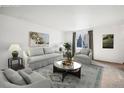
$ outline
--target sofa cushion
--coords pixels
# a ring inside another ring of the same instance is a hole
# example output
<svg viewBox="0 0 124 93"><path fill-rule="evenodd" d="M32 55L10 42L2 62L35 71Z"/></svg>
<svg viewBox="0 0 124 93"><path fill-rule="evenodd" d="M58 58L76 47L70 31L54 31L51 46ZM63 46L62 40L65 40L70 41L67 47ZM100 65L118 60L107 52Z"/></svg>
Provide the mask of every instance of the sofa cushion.
<svg viewBox="0 0 124 93"><path fill-rule="evenodd" d="M56 50L52 47L48 47L44 48L44 53L47 54L54 53L55 51Z"/></svg>
<svg viewBox="0 0 124 93"><path fill-rule="evenodd" d="M23 70L19 70L19 73L23 78L27 84L31 84L32 83L30 75Z"/></svg>
<svg viewBox="0 0 124 93"><path fill-rule="evenodd" d="M23 70L19 70L20 75L23 77L27 84L30 84L41 80L45 80L46 78L39 73L34 71L30 74L28 74Z"/></svg>
<svg viewBox="0 0 124 93"><path fill-rule="evenodd" d="M31 81L34 82L42 80L45 80L46 78L42 75L39 73L34 71L31 75L30 73Z"/></svg>
<svg viewBox="0 0 124 93"><path fill-rule="evenodd" d="M82 48L80 52L81 54L88 55L90 51L88 48Z"/></svg>
<svg viewBox="0 0 124 93"><path fill-rule="evenodd" d="M57 53L53 53L51 54L47 54L39 56L33 56L29 58L29 63L40 61L52 58L60 56L62 54Z"/></svg>
<svg viewBox="0 0 124 93"><path fill-rule="evenodd" d="M19 85L26 85L25 81L24 80L17 71L15 71L11 69L5 69L4 72L5 75L9 82L10 81L12 83Z"/></svg>
<svg viewBox="0 0 124 93"><path fill-rule="evenodd" d="M29 56L34 56L43 55L44 53L43 48L39 47L32 47L34 48L29 48L28 53Z"/></svg>
<svg viewBox="0 0 124 93"><path fill-rule="evenodd" d="M27 74L31 74L33 72L31 68L27 67L28 68L23 69Z"/></svg>

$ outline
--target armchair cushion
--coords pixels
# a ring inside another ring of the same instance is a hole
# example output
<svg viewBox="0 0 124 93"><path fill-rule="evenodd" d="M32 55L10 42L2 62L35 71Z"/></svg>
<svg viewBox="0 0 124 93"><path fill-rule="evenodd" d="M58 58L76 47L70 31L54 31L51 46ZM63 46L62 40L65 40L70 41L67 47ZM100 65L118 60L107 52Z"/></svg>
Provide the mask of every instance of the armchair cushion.
<svg viewBox="0 0 124 93"><path fill-rule="evenodd" d="M90 51L90 49L86 48L82 48L80 52L80 53L85 55L89 55Z"/></svg>
<svg viewBox="0 0 124 93"><path fill-rule="evenodd" d="M91 64L92 62L92 53L91 49L85 48L84 48L79 51L81 52L75 51L79 53L76 53L74 57L74 61L75 61L85 64Z"/></svg>
<svg viewBox="0 0 124 93"><path fill-rule="evenodd" d="M26 84L24 80L20 75L19 73L11 69L5 69L4 74L8 80L9 81L14 84L21 85L26 85Z"/></svg>
<svg viewBox="0 0 124 93"><path fill-rule="evenodd" d="M82 59L89 59L89 56L82 54L77 54L79 55L75 55L75 57Z"/></svg>
<svg viewBox="0 0 124 93"><path fill-rule="evenodd" d="M85 64L91 64L91 60L89 56L83 54L79 54L74 56L74 61L75 61Z"/></svg>

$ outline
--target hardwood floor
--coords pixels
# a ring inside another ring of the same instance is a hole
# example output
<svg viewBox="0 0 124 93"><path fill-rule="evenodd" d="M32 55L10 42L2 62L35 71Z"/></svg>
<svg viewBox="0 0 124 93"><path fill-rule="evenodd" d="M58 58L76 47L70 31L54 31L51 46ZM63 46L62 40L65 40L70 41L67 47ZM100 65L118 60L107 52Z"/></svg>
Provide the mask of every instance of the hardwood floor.
<svg viewBox="0 0 124 93"><path fill-rule="evenodd" d="M124 88L124 64L111 63L107 62L93 61L93 64L98 65L103 67L103 73L102 77L101 86L103 88Z"/></svg>

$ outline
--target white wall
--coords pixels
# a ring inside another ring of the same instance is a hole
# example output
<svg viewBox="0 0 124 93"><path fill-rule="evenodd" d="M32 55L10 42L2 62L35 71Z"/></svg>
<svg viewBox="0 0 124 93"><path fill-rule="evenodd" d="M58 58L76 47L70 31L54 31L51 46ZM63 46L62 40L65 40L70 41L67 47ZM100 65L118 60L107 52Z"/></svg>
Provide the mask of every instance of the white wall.
<svg viewBox="0 0 124 93"><path fill-rule="evenodd" d="M93 33L94 49L94 59L104 61L119 63L124 63L124 41L123 43L124 39L124 24L115 24L111 25L98 27L93 29ZM114 48L112 49L106 49L102 48L102 40L103 34L114 34ZM64 32L64 42L72 42L72 31L70 32Z"/></svg>
<svg viewBox="0 0 124 93"><path fill-rule="evenodd" d="M50 44L52 45L54 43L59 43L63 41L62 34L62 32L48 28L40 26L41 25L38 25L24 21L25 20L18 19L11 17L3 15L0 15L0 69L7 67L8 53L8 49L11 43L19 43L22 49L27 49L29 41L29 32L32 31L44 33L48 33L50 37Z"/></svg>
<svg viewBox="0 0 124 93"><path fill-rule="evenodd" d="M72 40L73 32L71 31L67 32L65 32L63 33L64 41L65 42L71 42L72 44Z"/></svg>
<svg viewBox="0 0 124 93"><path fill-rule="evenodd" d="M63 32L64 40L66 42L72 42L73 34L73 32L81 33L81 32L85 34L88 32L88 29L84 29L86 30L80 30L68 31Z"/></svg>
<svg viewBox="0 0 124 93"><path fill-rule="evenodd" d="M114 26L110 26L95 28L93 31L94 47L94 59L105 61L113 62L118 63L124 63L124 25L112 25ZM112 49L103 49L102 46L102 38L103 34L114 34L114 48Z"/></svg>

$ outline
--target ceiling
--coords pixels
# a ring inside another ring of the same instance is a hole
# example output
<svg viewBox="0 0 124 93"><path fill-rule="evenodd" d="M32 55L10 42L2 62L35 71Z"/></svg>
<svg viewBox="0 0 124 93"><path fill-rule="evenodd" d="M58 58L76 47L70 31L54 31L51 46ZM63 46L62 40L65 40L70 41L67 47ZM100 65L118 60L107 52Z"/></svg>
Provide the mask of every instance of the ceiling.
<svg viewBox="0 0 124 93"><path fill-rule="evenodd" d="M90 28L92 27L104 25L118 22L124 20L124 6L112 6L103 5L105 6L95 5L91 6L91 5L55 5L42 5L38 6L34 5L35 6L31 5L33 6L0 6L0 14L4 14L10 16L25 20L37 24L51 28L56 29L62 31L71 31Z"/></svg>

